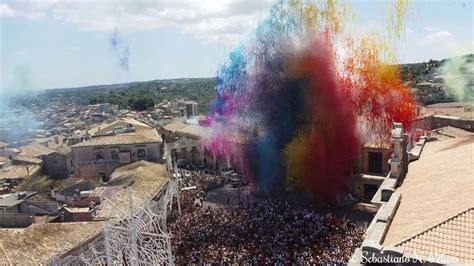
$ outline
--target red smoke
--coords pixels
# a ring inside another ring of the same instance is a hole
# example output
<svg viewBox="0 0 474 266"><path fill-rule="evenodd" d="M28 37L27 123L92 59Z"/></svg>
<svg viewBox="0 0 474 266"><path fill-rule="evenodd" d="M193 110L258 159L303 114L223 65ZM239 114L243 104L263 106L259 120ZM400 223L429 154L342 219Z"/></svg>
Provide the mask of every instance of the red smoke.
<svg viewBox="0 0 474 266"><path fill-rule="evenodd" d="M303 77L308 83L306 104L310 113L309 118L310 122L304 131L300 132L298 138L300 142L288 145L304 145L299 148L293 147L288 150L287 158L291 156L297 156L299 161L296 166L290 164L286 167L295 167L294 172L302 188L311 193L315 199L324 200L333 200L339 193L344 193L347 179L353 167L360 145L359 135L356 130L356 116L349 98L345 95L336 77L334 60L328 44L317 40L302 53L297 62L297 75ZM298 151L293 155L291 151Z"/></svg>

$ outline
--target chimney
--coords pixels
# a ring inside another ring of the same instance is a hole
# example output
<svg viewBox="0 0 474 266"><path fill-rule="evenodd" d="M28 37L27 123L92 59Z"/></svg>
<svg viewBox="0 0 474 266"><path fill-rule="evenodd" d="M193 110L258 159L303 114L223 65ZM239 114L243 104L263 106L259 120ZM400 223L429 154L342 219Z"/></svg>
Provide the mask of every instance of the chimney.
<svg viewBox="0 0 474 266"><path fill-rule="evenodd" d="M57 136L54 137L55 143L56 144L58 145L59 143L59 137Z"/></svg>

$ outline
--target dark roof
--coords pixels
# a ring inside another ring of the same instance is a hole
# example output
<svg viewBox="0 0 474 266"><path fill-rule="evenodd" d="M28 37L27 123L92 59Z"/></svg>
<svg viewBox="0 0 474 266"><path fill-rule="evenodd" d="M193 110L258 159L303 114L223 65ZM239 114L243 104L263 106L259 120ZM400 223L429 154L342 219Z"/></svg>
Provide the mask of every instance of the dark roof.
<svg viewBox="0 0 474 266"><path fill-rule="evenodd" d="M33 191L20 191L22 192L17 192L8 196L4 197L5 198L0 199L0 206L3 207L12 207L17 205L21 203L27 199L37 194L37 192ZM24 196L20 196L21 194L19 193L25 193Z"/></svg>

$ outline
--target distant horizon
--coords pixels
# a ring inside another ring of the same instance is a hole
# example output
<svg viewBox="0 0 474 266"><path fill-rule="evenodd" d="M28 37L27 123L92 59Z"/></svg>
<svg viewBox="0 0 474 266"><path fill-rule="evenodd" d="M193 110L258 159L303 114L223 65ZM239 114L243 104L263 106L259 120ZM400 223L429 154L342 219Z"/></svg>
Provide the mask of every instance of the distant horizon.
<svg viewBox="0 0 474 266"><path fill-rule="evenodd" d="M86 85L82 85L67 87L62 87L38 89L33 89L36 91L57 90L61 90L84 88L98 86L110 86L127 84L132 83L143 83L157 81L177 80L192 79L212 79L217 78L217 74L216 76L204 77L190 77L168 78L161 78L145 80L136 80L117 83L92 84ZM431 60L438 61L446 60L455 57L461 57L465 56L474 55L474 54L470 53L467 53L446 58L434 59L432 58L428 60L419 62L399 63L398 65L418 64L427 62Z"/></svg>
<svg viewBox="0 0 474 266"><path fill-rule="evenodd" d="M47 88L43 89L38 89L41 90L58 90L65 89L63 90L72 89L83 88L101 86L110 86L127 84L134 83L143 83L157 81L185 80L188 79L213 79L217 77L218 76L213 76L215 77L204 77L176 78L166 78L160 79L162 78L146 80L141 80L129 81L117 83L94 84L86 85L73 86L69 87Z"/></svg>

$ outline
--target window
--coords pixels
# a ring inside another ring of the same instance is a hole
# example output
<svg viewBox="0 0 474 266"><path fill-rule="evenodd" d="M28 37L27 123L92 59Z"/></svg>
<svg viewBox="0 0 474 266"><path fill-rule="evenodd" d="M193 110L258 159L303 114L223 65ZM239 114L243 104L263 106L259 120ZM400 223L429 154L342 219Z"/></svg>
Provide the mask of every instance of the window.
<svg viewBox="0 0 474 266"><path fill-rule="evenodd" d="M370 173L381 173L383 172L382 165L382 153L380 152L369 152L368 155L369 159L368 166L369 169L368 169Z"/></svg>
<svg viewBox="0 0 474 266"><path fill-rule="evenodd" d="M102 182L105 183L108 181L109 181L109 179L106 175L106 174L102 172L98 174L100 175L99 176Z"/></svg>
<svg viewBox="0 0 474 266"><path fill-rule="evenodd" d="M373 184L364 184L364 199L370 201L374 196L378 189L378 186Z"/></svg>
<svg viewBox="0 0 474 266"><path fill-rule="evenodd" d="M118 159L119 159L118 152L116 150L112 150L111 153L111 158L115 160Z"/></svg>
<svg viewBox="0 0 474 266"><path fill-rule="evenodd" d="M137 152L137 154L139 158L143 158L147 156L146 155L145 149L138 149Z"/></svg>
<svg viewBox="0 0 474 266"><path fill-rule="evenodd" d="M94 153L96 153L96 159L99 159L97 160L102 159L104 158L103 151L102 150L98 150Z"/></svg>

